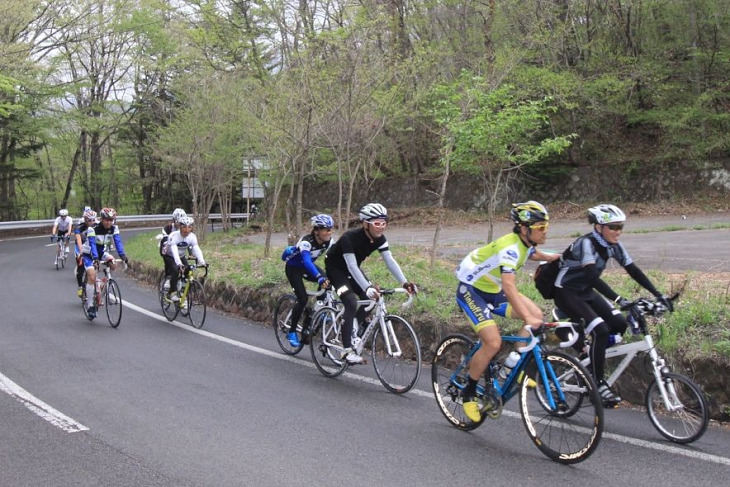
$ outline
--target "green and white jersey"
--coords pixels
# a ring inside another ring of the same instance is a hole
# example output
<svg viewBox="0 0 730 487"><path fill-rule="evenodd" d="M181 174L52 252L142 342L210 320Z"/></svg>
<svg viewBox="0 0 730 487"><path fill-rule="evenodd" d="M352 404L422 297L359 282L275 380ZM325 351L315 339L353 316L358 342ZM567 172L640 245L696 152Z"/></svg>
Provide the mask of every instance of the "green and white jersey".
<svg viewBox="0 0 730 487"><path fill-rule="evenodd" d="M460 282L471 285L476 288L487 293L499 293L502 289L502 273L514 273L524 266L527 259L536 251L535 247L527 247L516 232L503 236L485 246L475 249L464 258L456 269L456 275Z"/></svg>

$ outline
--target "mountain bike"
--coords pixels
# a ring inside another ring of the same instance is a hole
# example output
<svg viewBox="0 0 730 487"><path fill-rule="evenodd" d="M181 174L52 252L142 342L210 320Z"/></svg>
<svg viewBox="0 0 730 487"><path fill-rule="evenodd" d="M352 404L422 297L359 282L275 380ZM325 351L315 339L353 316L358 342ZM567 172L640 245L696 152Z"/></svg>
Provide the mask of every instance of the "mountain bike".
<svg viewBox="0 0 730 487"><path fill-rule="evenodd" d="M58 270L65 267L65 262L67 258L68 252L69 236L66 235L62 236L55 236L51 236L51 240L57 242L54 263L56 270Z"/></svg>
<svg viewBox="0 0 730 487"><path fill-rule="evenodd" d="M378 300L358 300L358 306L365 307L366 311L373 311L364 325L358 327L352 344L358 355L369 349L376 375L387 390L399 394L409 391L418 380L422 360L419 340L412 326L404 319L396 315L388 314L385 303L385 297L398 293L408 293L404 288L381 290ZM312 319L312 328L310 345L313 361L320 372L327 377L337 377L347 369L348 363L343 356L344 348L341 335L343 308L325 306L315 313ZM410 294L403 306L409 306L414 296Z"/></svg>
<svg viewBox="0 0 730 487"><path fill-rule="evenodd" d="M122 313L122 297L118 283L113 279L110 267L114 261L106 261L102 263L98 261L94 261L94 266L97 278L92 299L97 313L104 307L110 325L114 328L118 327L121 321ZM82 292L81 299L84 316L91 322L96 316L89 313L88 308L89 306L86 288L87 280L87 275L85 272L82 283ZM99 271L103 265L103 272Z"/></svg>
<svg viewBox="0 0 730 487"><path fill-rule="evenodd" d="M164 286L168 277L163 270L158 281L159 300L164 315L168 321L173 321L179 314L188 318L192 326L199 329L203 326L205 320L207 308L205 290L201 280L208 276L209 265L199 266L195 264L189 264L181 274L178 283L178 288L174 291L179 299L174 301L167 297L169 290ZM195 276L196 269L205 268L205 274L199 278Z"/></svg>
<svg viewBox="0 0 730 487"><path fill-rule="evenodd" d="M291 327L291 315L293 307L297 304L297 299L294 294L288 293L281 296L277 302L274 313L273 324L274 331L278 344L285 353L291 355L297 355L309 341L311 332L311 326L312 318L316 312L323 307L338 308L342 303L336 299L336 295L332 286L315 291L307 291L308 296L315 298L315 302L313 306L308 303L303 312L299 323L296 328L300 346L294 348L289 342L288 337Z"/></svg>
<svg viewBox="0 0 730 487"><path fill-rule="evenodd" d="M654 341L647 326L647 316L658 318L667 311L666 307L657 301L640 298L621 308L626 312L632 335L643 335L642 340L613 346L606 349L606 359L623 357L606 381L611 388L638 354L645 354L645 367L654 376L645 394L645 406L651 423L664 437L671 441L684 444L693 442L700 438L706 430L709 422L709 408L704 395L698 385L685 375L674 373L657 351ZM556 308L553 313L556 318L565 319L564 314ZM587 368L591 365L588 355L580 361ZM678 294L669 299L675 301Z"/></svg>
<svg viewBox="0 0 730 487"><path fill-rule="evenodd" d="M518 394L522 420L529 436L540 451L553 460L565 464L579 463L589 457L599 445L604 426L602 403L594 380L584 366L575 358L561 351L544 349L542 345L548 333L559 327L575 330L573 323L544 323L537 331L525 326L529 333L529 337L505 335L501 339L508 344L525 344L517 349L521 358L503 381L498 378L498 371L501 367L500 358L494 358L477 385L476 397L482 411L481 421L473 422L467 418L463 410L462 393L466 385L470 359L481 346L480 340L474 341L464 335L454 334L445 337L437 347L432 364L432 387L439 409L451 424L461 430L470 431L481 425L487 417L495 420L501 416L504 406L513 396ZM571 346L577 337L572 337L572 343L569 339L559 344L563 348Z"/></svg>

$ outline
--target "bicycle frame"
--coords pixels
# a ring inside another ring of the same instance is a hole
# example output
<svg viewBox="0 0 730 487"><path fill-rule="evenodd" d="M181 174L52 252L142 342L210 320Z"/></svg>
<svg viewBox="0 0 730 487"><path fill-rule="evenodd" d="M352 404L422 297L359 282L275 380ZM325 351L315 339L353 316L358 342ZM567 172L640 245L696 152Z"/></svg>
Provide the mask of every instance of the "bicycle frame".
<svg viewBox="0 0 730 487"><path fill-rule="evenodd" d="M357 353L361 354L370 337L375 330L376 325L380 325L381 330L387 350L388 354L394 357L399 357L403 354L391 324L386 322L385 318L388 314L384 298L382 294L377 301L367 300L358 300L358 307L364 306L366 311L376 308L375 314L367 322L367 326L361 337L360 342L353 346ZM403 307L409 306L414 296L409 294L409 298L403 303ZM341 313L344 313L344 307L337 316L338 320ZM394 290L391 294L398 292Z"/></svg>

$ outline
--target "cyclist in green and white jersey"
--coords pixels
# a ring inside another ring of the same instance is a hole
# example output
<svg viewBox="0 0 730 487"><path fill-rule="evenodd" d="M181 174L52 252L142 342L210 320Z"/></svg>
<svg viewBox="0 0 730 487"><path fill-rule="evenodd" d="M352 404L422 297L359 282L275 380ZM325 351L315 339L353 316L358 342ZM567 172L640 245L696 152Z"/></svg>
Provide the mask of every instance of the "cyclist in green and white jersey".
<svg viewBox="0 0 730 487"><path fill-rule="evenodd" d="M483 344L470 361L468 382L463 392L463 406L466 416L475 423L481 420L480 408L475 398L477 382L501 347L501 334L492 315L521 319L529 326L537 328L544 322L542 310L530 299L519 292L516 285L516 272L523 267L527 259L539 261L552 261L560 258L560 254L546 254L536 248L546 240L549 217L547 209L537 201L512 204L511 217L515 224L513 231L484 246L471 251L461 262L455 271L459 282L456 295L457 303L471 321L473 328ZM528 334L524 331L520 331L521 337Z"/></svg>

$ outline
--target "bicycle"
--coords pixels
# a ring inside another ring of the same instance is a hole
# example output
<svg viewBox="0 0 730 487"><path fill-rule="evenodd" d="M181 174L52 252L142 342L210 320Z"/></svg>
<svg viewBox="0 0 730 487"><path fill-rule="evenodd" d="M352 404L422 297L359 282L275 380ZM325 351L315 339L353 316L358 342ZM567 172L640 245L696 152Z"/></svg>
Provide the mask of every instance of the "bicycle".
<svg viewBox="0 0 730 487"><path fill-rule="evenodd" d="M422 360L419 340L411 325L404 319L396 315L388 314L385 303L385 297L397 293L408 292L403 288L380 290L380 296L377 301L369 300L358 300L358 306L364 306L366 311L375 310L359 334L354 328L353 347L360 356L367 346L370 351L376 375L387 390L399 394L409 391L416 383L420 374ZM310 348L313 360L319 371L327 377L334 378L343 373L348 367L348 363L343 356L344 349L341 337L341 326L344 307L337 308L325 306L315 313L312 319L312 330L310 340ZM408 300L403 304L404 308L412 303L413 295L409 295Z"/></svg>
<svg viewBox="0 0 730 487"><path fill-rule="evenodd" d="M69 237L68 235L59 236L53 235L51 237L51 241L57 241L56 249L56 253L54 263L56 270L58 270L65 267L65 262L67 258L68 251Z"/></svg>
<svg viewBox="0 0 730 487"><path fill-rule="evenodd" d="M462 393L466 385L470 359L482 345L461 334L453 334L444 338L437 347L433 360L431 373L433 391L440 410L451 424L461 430L470 431L481 425L487 418L496 419L501 416L505 404L519 392L522 420L529 436L540 451L553 460L565 464L574 464L587 459L596 449L602 436L604 425L602 404L595 382L588 371L573 357L564 352L544 349L542 345L548 333L559 327L575 330L572 323L544 323L535 332L528 326L529 337L502 335L503 343L526 344L517 348L521 357L502 383L497 373L501 365L496 356L478 382L476 395L482 413L480 422L473 422L467 418L463 410ZM578 337L572 337L572 341L560 342L562 348L569 347Z"/></svg>
<svg viewBox="0 0 730 487"><path fill-rule="evenodd" d="M642 340L612 346L606 349L606 359L624 357L606 380L611 388L639 353L648 354L647 368L654 376L645 394L645 405L651 424L668 440L682 444L694 442L702 436L706 430L709 422L709 407L699 386L685 375L674 373L659 354L647 326L646 316L659 317L667 311L666 307L657 301L640 298L621 308L627 312L632 335L643 335ZM590 356L582 358L581 362L587 369L590 365ZM565 319L560 310L555 309L552 315ZM678 298L678 294L670 298L672 302Z"/></svg>
<svg viewBox="0 0 730 487"><path fill-rule="evenodd" d="M113 261L107 261L103 262L103 272L99 273L100 261L94 261L94 266L97 278L92 298L98 314L101 307L105 307L106 313L109 323L113 328L117 328L121 322L122 312L122 298L119 286L112 276L110 267ZM82 283L82 291L81 300L84 316L91 322L97 315L91 315L88 310L88 298L86 289L87 279L87 275L85 272Z"/></svg>
<svg viewBox="0 0 730 487"><path fill-rule="evenodd" d="M282 295L277 302L274 313L273 324L274 331L278 344L285 353L291 355L297 355L309 341L311 333L311 326L312 318L316 312L323 307L338 308L342 303L336 300L334 289L330 286L329 288L324 288L317 291L307 291L308 296L316 299L314 306L307 305L303 311L300 322L296 328L300 344L298 347L293 347L290 343L287 336L291 328L291 323L290 323L292 310L297 301L296 295L289 293Z"/></svg>
<svg viewBox="0 0 730 487"><path fill-rule="evenodd" d="M173 301L166 296L170 290L164 286L168 278L163 269L158 282L158 287L159 299L163 314L168 321L172 322L180 314L187 317L193 327L200 329L203 325L205 320L207 308L205 291L201 280L207 277L209 268L208 264L201 266L194 264L189 264L181 275L178 284L178 289L174 291L179 297L179 301ZM205 269L205 274L199 278L195 277L195 271L201 267Z"/></svg>

